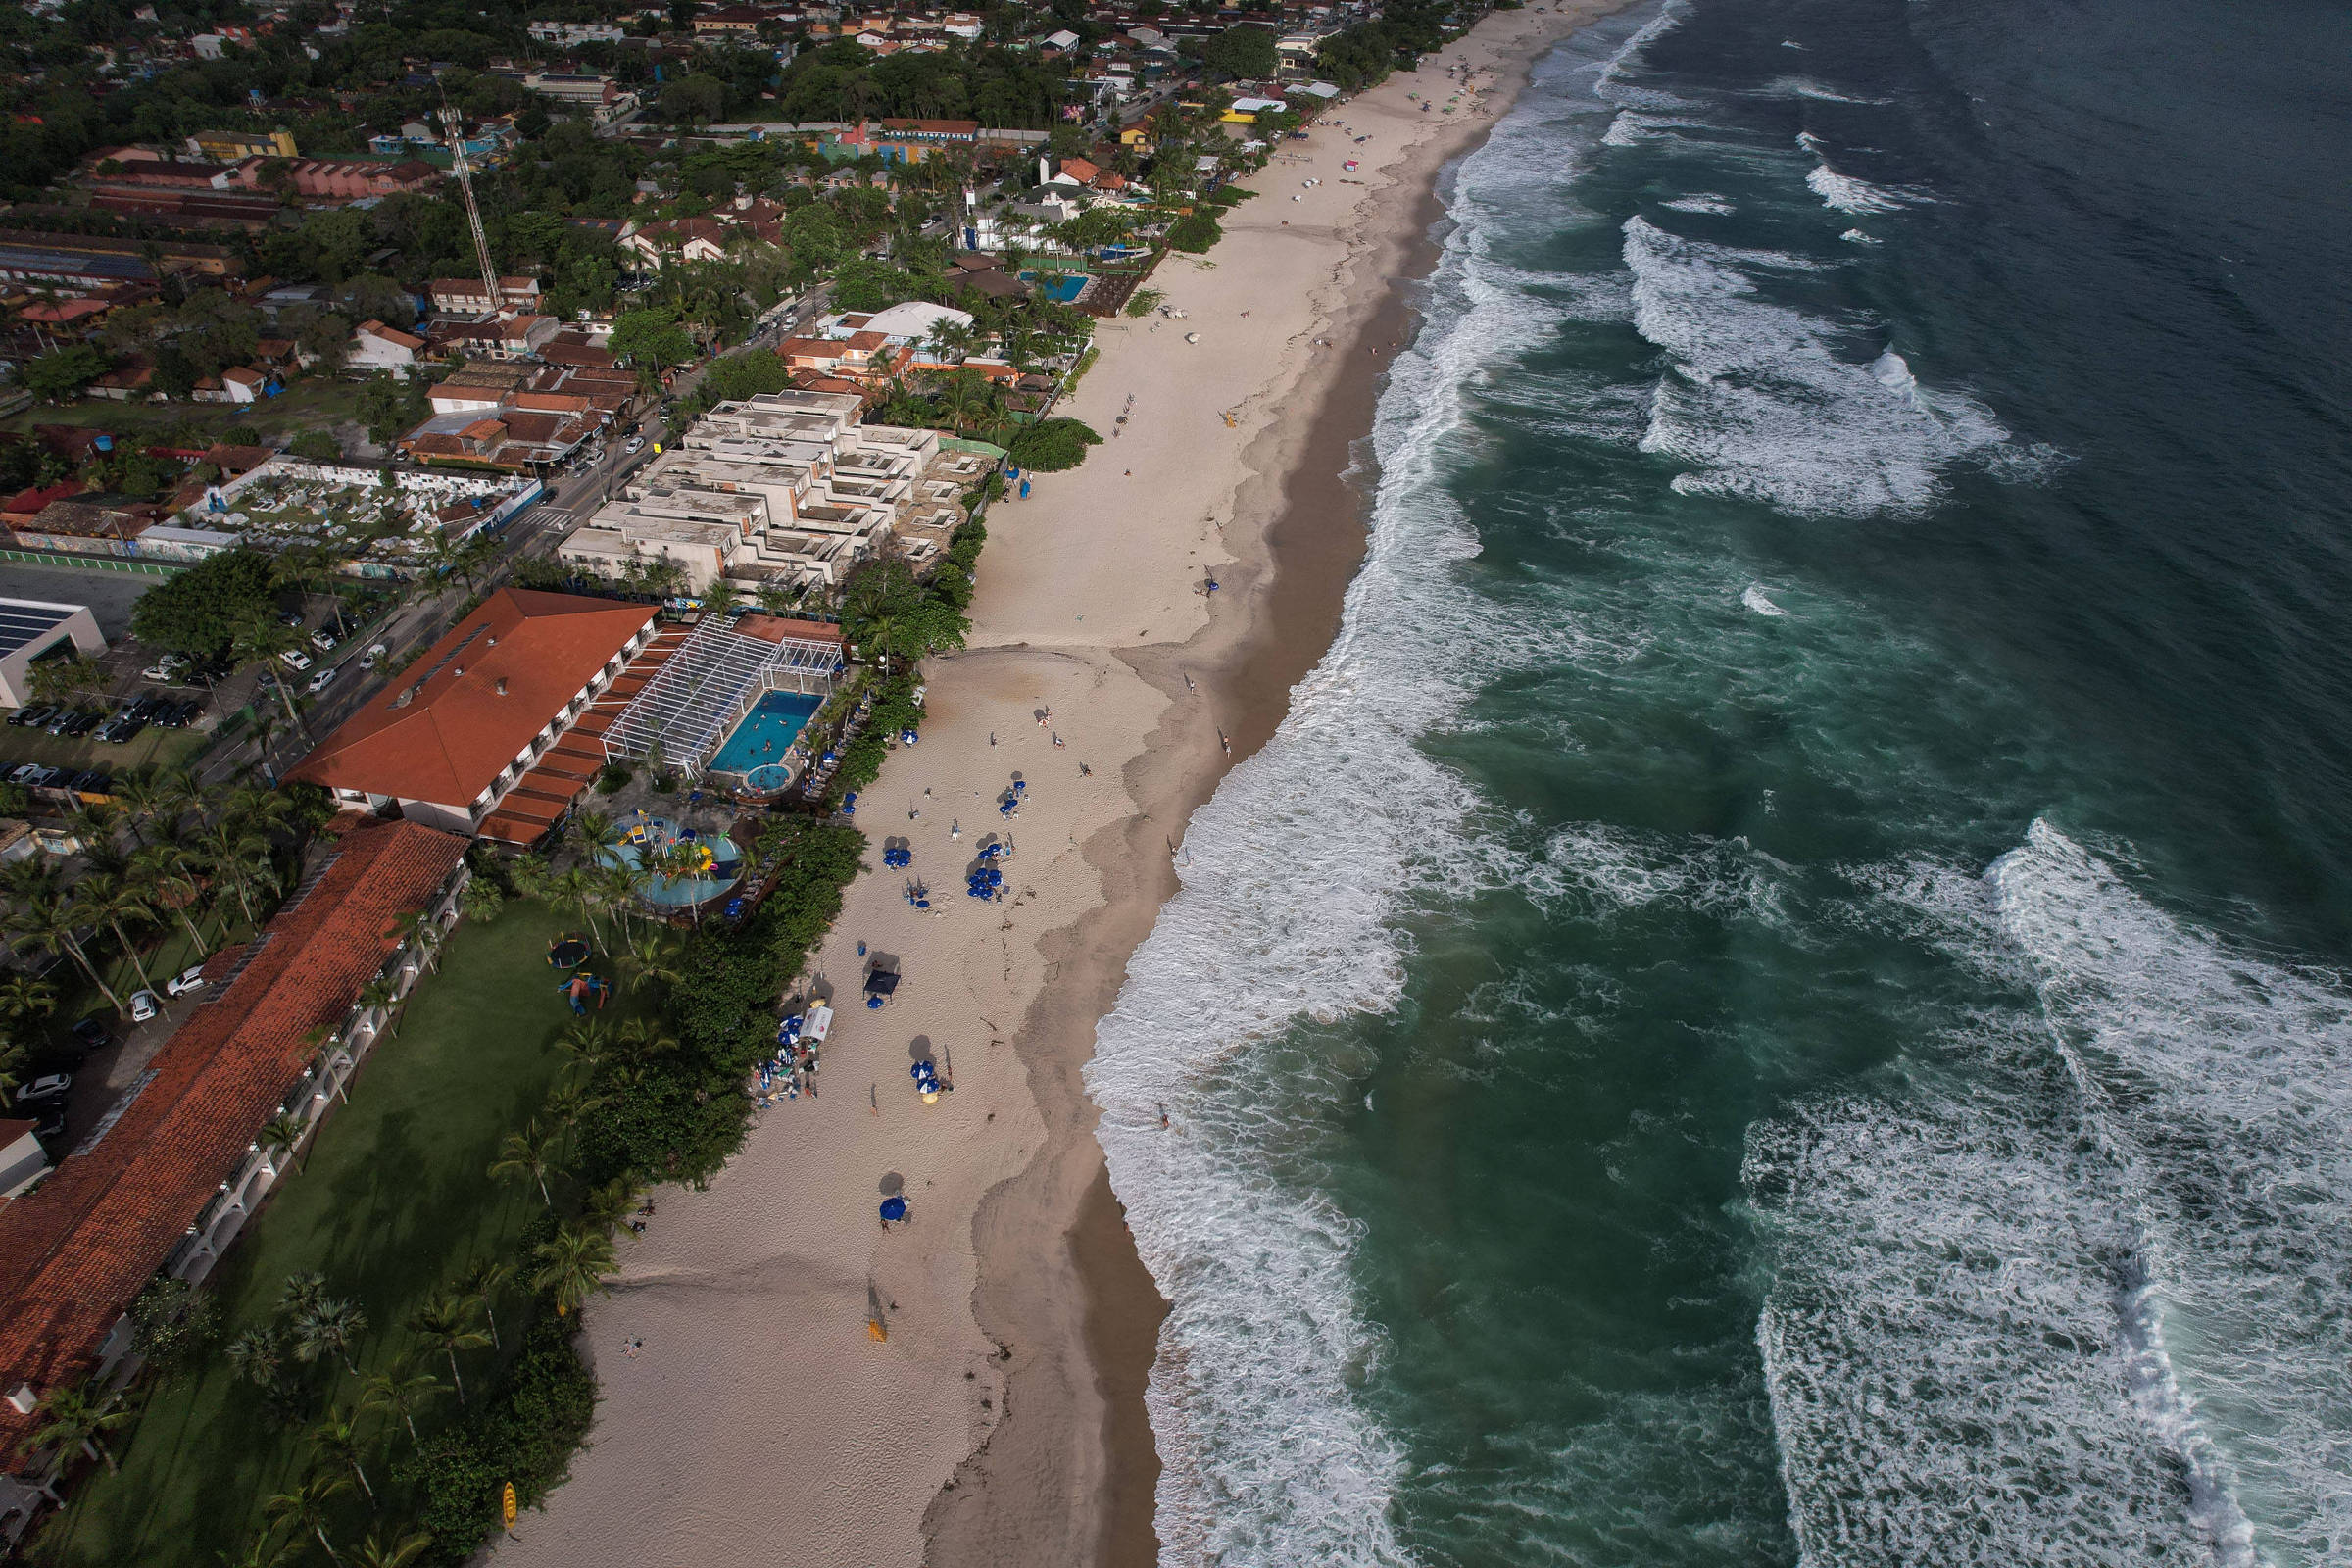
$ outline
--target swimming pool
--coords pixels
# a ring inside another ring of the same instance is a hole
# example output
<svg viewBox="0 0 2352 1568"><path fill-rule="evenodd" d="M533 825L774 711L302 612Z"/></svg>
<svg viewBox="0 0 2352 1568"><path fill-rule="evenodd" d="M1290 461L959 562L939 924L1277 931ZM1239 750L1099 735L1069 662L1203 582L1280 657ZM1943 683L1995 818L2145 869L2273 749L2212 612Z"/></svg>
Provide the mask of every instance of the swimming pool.
<svg viewBox="0 0 2352 1568"><path fill-rule="evenodd" d="M654 876L636 891L647 903L666 908L684 908L710 902L730 890L741 876L742 855L732 839L722 831L682 829L676 821L639 811L617 822L624 835L619 843L598 854L600 863L635 869L647 863L651 856L682 841L693 846L701 861L686 874L673 877Z"/></svg>
<svg viewBox="0 0 2352 1568"><path fill-rule="evenodd" d="M817 695L771 691L764 695L726 739L709 765L710 771L744 774L777 763L812 715L821 708L823 699Z"/></svg>
<svg viewBox="0 0 2352 1568"><path fill-rule="evenodd" d="M1036 271L1024 271L1019 276L1025 281L1037 282L1046 297L1057 303L1068 304L1076 300L1091 279L1084 273L1064 273L1043 278Z"/></svg>

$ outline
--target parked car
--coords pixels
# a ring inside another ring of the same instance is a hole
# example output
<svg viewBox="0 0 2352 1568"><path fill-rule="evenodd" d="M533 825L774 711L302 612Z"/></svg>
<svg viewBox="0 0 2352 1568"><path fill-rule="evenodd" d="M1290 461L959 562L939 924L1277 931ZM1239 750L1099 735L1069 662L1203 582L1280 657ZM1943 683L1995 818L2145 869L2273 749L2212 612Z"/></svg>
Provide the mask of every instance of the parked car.
<svg viewBox="0 0 2352 1568"><path fill-rule="evenodd" d="M183 656L167 654L141 672L145 678L161 682L169 682L177 679L186 669L189 661Z"/></svg>
<svg viewBox="0 0 2352 1568"><path fill-rule="evenodd" d="M96 739L111 744L125 744L148 726L144 718L126 714L119 716L96 731Z"/></svg>
<svg viewBox="0 0 2352 1568"><path fill-rule="evenodd" d="M321 628L312 634L310 641L313 648L322 653L331 652L337 644L338 639L331 631Z"/></svg>
<svg viewBox="0 0 2352 1568"><path fill-rule="evenodd" d="M70 1092L74 1079L71 1073L52 1073L32 1080L17 1092L16 1099L20 1104L34 1104L53 1100L62 1100Z"/></svg>
<svg viewBox="0 0 2352 1568"><path fill-rule="evenodd" d="M93 1052L104 1048L112 1043L112 1038L98 1019L85 1017L72 1025L70 1032L74 1038L84 1050Z"/></svg>
<svg viewBox="0 0 2352 1568"><path fill-rule="evenodd" d="M45 724L53 709L50 705L41 704L22 708L10 715L8 722L12 727Z"/></svg>
<svg viewBox="0 0 2352 1568"><path fill-rule="evenodd" d="M305 685L306 694L316 695L325 689L337 676L340 666L328 665L318 670Z"/></svg>
<svg viewBox="0 0 2352 1568"><path fill-rule="evenodd" d="M297 650L289 649L278 654L279 660L293 669L299 671L310 669L313 662L309 656Z"/></svg>
<svg viewBox="0 0 2352 1568"><path fill-rule="evenodd" d="M44 1143L62 1136L66 1129L65 1107L62 1102L53 1103L42 1115L36 1118L33 1131L36 1138Z"/></svg>
<svg viewBox="0 0 2352 1568"><path fill-rule="evenodd" d="M25 763L15 767L7 774L6 782L21 785L28 785L29 780L36 774L45 771L41 764Z"/></svg>
<svg viewBox="0 0 2352 1568"><path fill-rule="evenodd" d="M62 736L67 728L79 716L77 710L70 708L60 708L55 710L45 730L52 736Z"/></svg>
<svg viewBox="0 0 2352 1568"><path fill-rule="evenodd" d="M279 623L290 628L299 629L305 625L304 615L295 612L280 612L277 617Z"/></svg>
<svg viewBox="0 0 2352 1568"><path fill-rule="evenodd" d="M200 963L189 967L168 981L166 988L168 995L175 998L203 988L207 983L203 975L203 965Z"/></svg>
<svg viewBox="0 0 2352 1568"><path fill-rule="evenodd" d="M129 1012L134 1023L142 1023L153 1019L161 1012L160 1002L151 991L140 990L133 993L129 999Z"/></svg>
<svg viewBox="0 0 2352 1568"><path fill-rule="evenodd" d="M75 715L67 726L65 732L69 737L79 738L88 734L105 721L107 715L100 711L85 711Z"/></svg>

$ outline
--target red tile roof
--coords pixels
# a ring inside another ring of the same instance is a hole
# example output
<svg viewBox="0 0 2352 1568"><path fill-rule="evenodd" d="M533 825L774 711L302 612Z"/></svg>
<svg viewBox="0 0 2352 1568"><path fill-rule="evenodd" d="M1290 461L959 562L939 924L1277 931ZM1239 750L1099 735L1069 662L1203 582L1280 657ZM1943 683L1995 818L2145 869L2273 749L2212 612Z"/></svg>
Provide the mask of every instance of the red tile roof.
<svg viewBox="0 0 2352 1568"><path fill-rule="evenodd" d="M602 599L502 588L416 660L413 674L398 678L305 759L288 776L325 786L466 808L578 692L656 616L654 608Z"/></svg>
<svg viewBox="0 0 2352 1568"><path fill-rule="evenodd" d="M314 1056L313 1029L342 1022L360 990L400 946L399 924L423 906L460 862L466 841L409 822L369 821L353 826L325 847L335 858L307 895L273 918L241 974L192 1014L151 1061L152 1076L94 1149L68 1158L34 1193L0 1208L0 1388L29 1382L38 1393L79 1374L95 1356L108 1330L247 1156L249 1145ZM29 1422L0 1402L0 1446L13 1452Z"/></svg>

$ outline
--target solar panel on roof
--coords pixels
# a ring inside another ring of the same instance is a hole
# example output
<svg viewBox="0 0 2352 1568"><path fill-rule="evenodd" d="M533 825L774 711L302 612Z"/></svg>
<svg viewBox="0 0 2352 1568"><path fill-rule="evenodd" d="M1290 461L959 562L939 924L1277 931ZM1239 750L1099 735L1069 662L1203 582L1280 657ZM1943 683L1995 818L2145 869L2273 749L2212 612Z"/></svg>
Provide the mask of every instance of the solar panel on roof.
<svg viewBox="0 0 2352 1568"><path fill-rule="evenodd" d="M12 653L24 648L67 621L76 611L72 607L52 606L0 602L0 655Z"/></svg>

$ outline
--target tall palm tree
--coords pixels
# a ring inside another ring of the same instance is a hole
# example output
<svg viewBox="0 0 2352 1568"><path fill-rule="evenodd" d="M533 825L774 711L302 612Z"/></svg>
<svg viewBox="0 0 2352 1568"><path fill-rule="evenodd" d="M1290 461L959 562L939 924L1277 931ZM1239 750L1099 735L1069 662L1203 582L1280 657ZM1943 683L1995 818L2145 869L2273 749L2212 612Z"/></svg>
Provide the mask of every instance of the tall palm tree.
<svg viewBox="0 0 2352 1568"><path fill-rule="evenodd" d="M617 1177L587 1194L582 1206L581 1221L608 1235L638 1205L644 1190L633 1185L624 1177Z"/></svg>
<svg viewBox="0 0 2352 1568"><path fill-rule="evenodd" d="M471 1326L471 1313L464 1301L447 1291L437 1292L413 1311L406 1325L432 1348L444 1354L449 1361L453 1385L463 1405L466 1397L457 1356L460 1350L477 1348L490 1344L489 1336Z"/></svg>
<svg viewBox="0 0 2352 1568"><path fill-rule="evenodd" d="M321 1299L297 1316L292 1327L297 1358L310 1363L326 1356L341 1360L355 1378L359 1374L351 1353L368 1326L365 1311L354 1302L333 1298Z"/></svg>
<svg viewBox="0 0 2352 1568"><path fill-rule="evenodd" d="M92 1377L78 1383L55 1387L42 1396L33 1413L37 1424L19 1446L21 1454L49 1449L60 1451L78 1446L85 1454L102 1459L111 1474L120 1469L114 1455L97 1440L130 1421L133 1412L120 1406L120 1395L100 1388Z"/></svg>
<svg viewBox="0 0 2352 1568"><path fill-rule="evenodd" d="M575 1223L559 1230L554 1237L533 1250L539 1265L530 1278L534 1287L555 1296L559 1316L585 1304L590 1296L609 1290L608 1277L618 1268L612 1238L600 1229Z"/></svg>
<svg viewBox="0 0 2352 1568"><path fill-rule="evenodd" d="M0 980L0 1017L18 1025L29 1025L55 1012L57 997L56 988L50 982L20 973L12 973L6 980Z"/></svg>
<svg viewBox="0 0 2352 1568"><path fill-rule="evenodd" d="M268 1328L257 1327L244 1330L223 1348L233 1375L258 1387L267 1389L274 1383L283 1363L283 1347L279 1336Z"/></svg>
<svg viewBox="0 0 2352 1568"><path fill-rule="evenodd" d="M239 662L261 662L279 674L277 655L298 650L302 640L299 632L278 622L265 611L254 610L232 637L234 651ZM298 735L308 738L292 697L287 679L274 679L273 684L284 708L288 723Z"/></svg>
<svg viewBox="0 0 2352 1568"><path fill-rule="evenodd" d="M645 1017L637 1017L621 1025L617 1032L617 1043L631 1059L642 1062L651 1057L665 1054L678 1049L679 1040L662 1029L659 1022Z"/></svg>
<svg viewBox="0 0 2352 1568"><path fill-rule="evenodd" d="M174 799L174 791L152 769L141 769L117 779L112 788L113 795L125 813L125 819L134 837L143 846L148 843L144 830L147 824L160 820L171 808Z"/></svg>
<svg viewBox="0 0 2352 1568"><path fill-rule="evenodd" d="M322 1456L352 1473L372 1506L377 1499L362 1463L365 1447L357 1424L342 1411L330 1409L326 1417L312 1429L311 1436Z"/></svg>
<svg viewBox="0 0 2352 1568"><path fill-rule="evenodd" d="M353 1560L354 1568L408 1568L431 1544L433 1538L428 1532L414 1532L386 1541L371 1531L356 1550Z"/></svg>
<svg viewBox="0 0 2352 1568"><path fill-rule="evenodd" d="M307 1130L307 1123L295 1113L281 1109L262 1126L256 1140L270 1153L273 1167L284 1169L290 1156L298 1150Z"/></svg>
<svg viewBox="0 0 2352 1568"><path fill-rule="evenodd" d="M196 834L194 846L211 875L226 880L236 895L248 926L259 925L250 892L261 878L261 870L268 865L271 847L266 835L225 815L220 819L208 823Z"/></svg>
<svg viewBox="0 0 2352 1568"><path fill-rule="evenodd" d="M208 946L191 913L203 892L203 855L189 846L158 841L145 847L132 857L131 874L145 882L158 908L167 907L182 922L198 961L209 956Z"/></svg>
<svg viewBox="0 0 2352 1568"><path fill-rule="evenodd" d="M21 897L0 914L0 926L35 950L47 954L67 953L119 1014L124 1009L122 1000L106 983L81 945L77 933L82 922L77 905L52 884L32 897Z"/></svg>
<svg viewBox="0 0 2352 1568"><path fill-rule="evenodd" d="M314 1473L290 1491L271 1495L264 1504L265 1515L274 1524L289 1525L298 1534L307 1529L314 1534L330 1558L340 1565L342 1560L325 1534L324 1526L329 1505L335 1497L350 1490L352 1482L345 1476Z"/></svg>
<svg viewBox="0 0 2352 1568"><path fill-rule="evenodd" d="M397 1037L399 1017L395 1009L401 999L397 983L388 975L379 974L363 986L357 998L358 1004L364 1011L377 1015L392 1036Z"/></svg>
<svg viewBox="0 0 2352 1568"><path fill-rule="evenodd" d="M413 1417L443 1388L437 1377L429 1373L416 1371L404 1356L384 1371L368 1377L362 1385L361 1396L363 1407L373 1410L379 1409L398 1416L408 1428L413 1444L420 1440Z"/></svg>
<svg viewBox="0 0 2352 1568"><path fill-rule="evenodd" d="M595 912L603 901L594 877L584 866L575 866L552 879L549 886L549 900L561 913L579 915L589 926L598 943L603 944L602 931L595 918Z"/></svg>
<svg viewBox="0 0 2352 1568"><path fill-rule="evenodd" d="M648 933L630 944L622 957L622 962L632 973L638 986L675 986L682 978L679 944L663 939L659 933Z"/></svg>
<svg viewBox="0 0 2352 1568"><path fill-rule="evenodd" d="M490 1256L473 1260L458 1278L457 1289L481 1306L489 1331L493 1348L502 1348L495 1319L495 1298L515 1274L513 1262Z"/></svg>
<svg viewBox="0 0 2352 1568"><path fill-rule="evenodd" d="M588 809L577 813L571 822L570 833L580 844L586 858L592 862L601 861L607 853L619 845L623 833L609 813Z"/></svg>
<svg viewBox="0 0 2352 1568"><path fill-rule="evenodd" d="M430 910L423 910L411 917L405 924L405 932L409 940L416 946L425 971L430 972L436 967L438 955L444 939L444 932Z"/></svg>
<svg viewBox="0 0 2352 1568"><path fill-rule="evenodd" d="M562 1135L558 1130L543 1130L534 1117L519 1131L509 1133L502 1144L501 1157L490 1164L488 1174L499 1180L526 1180L538 1184L548 1207L554 1207L548 1178L555 1168L556 1153Z"/></svg>

